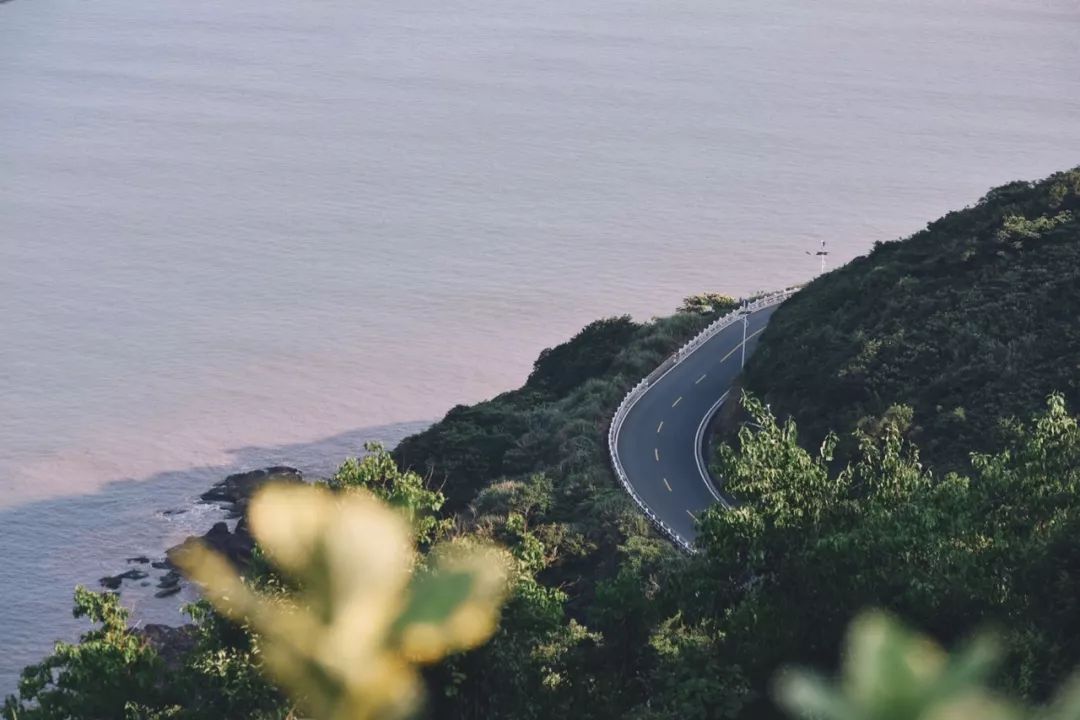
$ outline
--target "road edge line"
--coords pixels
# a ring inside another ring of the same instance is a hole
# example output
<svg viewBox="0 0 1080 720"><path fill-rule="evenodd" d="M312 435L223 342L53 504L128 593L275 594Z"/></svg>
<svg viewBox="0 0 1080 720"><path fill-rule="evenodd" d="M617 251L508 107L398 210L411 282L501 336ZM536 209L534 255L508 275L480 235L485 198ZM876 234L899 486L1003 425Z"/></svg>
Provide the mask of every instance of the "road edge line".
<svg viewBox="0 0 1080 720"><path fill-rule="evenodd" d="M730 387L709 409L700 422L694 437L694 456L700 476L706 487L716 500L722 504L725 508L730 509L731 505L728 500L721 495L715 486L708 472L708 468L703 460L703 452L702 447L705 431L710 421L715 415L720 406L725 402L731 391Z"/></svg>

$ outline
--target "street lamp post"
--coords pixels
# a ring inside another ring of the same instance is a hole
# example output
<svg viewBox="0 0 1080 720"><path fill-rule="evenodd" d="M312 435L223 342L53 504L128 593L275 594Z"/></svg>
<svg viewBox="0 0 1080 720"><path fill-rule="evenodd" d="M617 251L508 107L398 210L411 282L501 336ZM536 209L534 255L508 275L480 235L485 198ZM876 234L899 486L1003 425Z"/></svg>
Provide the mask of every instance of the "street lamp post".
<svg viewBox="0 0 1080 720"><path fill-rule="evenodd" d="M820 274L824 274L826 267L826 258L829 253L826 249L826 242L823 238L820 250L815 253L805 252L809 255L817 255L820 259Z"/></svg>
<svg viewBox="0 0 1080 720"><path fill-rule="evenodd" d="M743 315L743 335L741 353L741 368L745 368L746 354L746 348L748 328L748 323L749 313L744 306Z"/></svg>

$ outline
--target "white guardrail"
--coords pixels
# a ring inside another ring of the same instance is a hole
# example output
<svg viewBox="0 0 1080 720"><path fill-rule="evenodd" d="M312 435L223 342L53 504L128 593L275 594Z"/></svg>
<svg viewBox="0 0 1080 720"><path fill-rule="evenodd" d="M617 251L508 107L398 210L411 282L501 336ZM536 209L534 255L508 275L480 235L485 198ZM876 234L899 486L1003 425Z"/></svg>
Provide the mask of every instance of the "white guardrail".
<svg viewBox="0 0 1080 720"><path fill-rule="evenodd" d="M637 493L630 482L618 455L618 436L627 415L639 399L661 378L723 329L741 320L743 316L784 301L800 289L796 287L760 296L744 302L739 308L716 320L680 348L627 393L614 414L608 433L609 452L613 470L626 491L658 530L685 551L692 554L696 551L691 543L682 537L654 513Z"/></svg>

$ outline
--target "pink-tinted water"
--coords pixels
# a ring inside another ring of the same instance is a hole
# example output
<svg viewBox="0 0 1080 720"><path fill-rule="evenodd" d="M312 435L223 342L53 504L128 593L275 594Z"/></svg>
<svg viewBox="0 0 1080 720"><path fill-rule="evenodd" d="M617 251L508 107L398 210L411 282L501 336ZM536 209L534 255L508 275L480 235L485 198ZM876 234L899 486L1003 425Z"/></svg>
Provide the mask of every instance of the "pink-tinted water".
<svg viewBox="0 0 1080 720"><path fill-rule="evenodd" d="M68 617L71 586L122 568L125 555L153 553L215 519L208 509L170 516L226 471L280 461L322 471L369 438L392 442L461 402L472 402L521 383L537 353L603 314L665 314L686 294L709 289L739 294L805 280L817 269L806 253L827 238L837 263L912 230L1006 180L1037 177L1080 161L1080 7L1075 0L888 1L580 0L211 1L17 0L0 7L0 642L0 691L12 688L17 669L78 628ZM175 604L150 601L139 587L124 592L145 619L175 618Z"/></svg>

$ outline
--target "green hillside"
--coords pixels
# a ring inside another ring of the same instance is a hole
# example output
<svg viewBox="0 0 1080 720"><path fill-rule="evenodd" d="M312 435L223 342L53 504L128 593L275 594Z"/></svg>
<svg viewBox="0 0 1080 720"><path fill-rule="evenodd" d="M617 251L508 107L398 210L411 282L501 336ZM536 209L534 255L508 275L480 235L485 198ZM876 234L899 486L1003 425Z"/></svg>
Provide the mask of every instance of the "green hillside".
<svg viewBox="0 0 1080 720"><path fill-rule="evenodd" d="M796 417L808 446L817 446L828 430L873 429L895 404L913 409L909 437L921 446L926 462L941 469L965 467L967 452L998 447L1002 440L1001 418L1024 418L1043 407L1048 393L1061 391L1073 408L1080 403L1080 176L1079 167L1035 183L1015 182L992 190L973 207L948 214L906 240L879 244L872 252L814 281L776 312L748 369L747 385L776 411Z"/></svg>
<svg viewBox="0 0 1080 720"><path fill-rule="evenodd" d="M564 344L541 353L525 386L472 406L456 407L429 429L402 442L392 455L382 449L344 464L325 489L337 493L370 492L407 512L418 545L417 568L438 557L439 543L497 543L512 557L505 606L488 643L424 667L427 703L421 716L438 720L753 720L787 717L776 700L776 680L790 663L834 671L843 651L848 623L868 608L884 609L951 645L989 627L999 641L1001 663L995 667L979 644L954 665L877 614L864 615L849 654L851 705L824 704L822 686L785 701L810 717L832 720L1061 719L1078 717L1080 694L1055 715L1000 704L1000 696L973 692L977 680L1029 705L1045 702L1080 666L1080 431L1074 414L1080 405L1080 235L1080 169L1035 184L1017 183L992 191L978 206L946 216L909 240L879 246L869 255L817 280L778 310L752 363L749 386L772 405L748 395L743 406L754 419L717 450L716 471L739 503L733 510L716 505L701 517L697 554L689 558L656 534L613 476L605 440L610 419L624 392L732 303L720 295L692 298L673 316L639 324L625 317L596 321ZM282 691L265 673L264 636L201 602L177 645L153 646L131 629L112 595L78 593L76 613L99 626L24 674L21 696L9 698L0 713L5 720L287 720L311 716L303 693ZM246 580L282 606L303 600L305 587L280 576L258 552ZM936 713L921 709L956 697L969 702ZM334 676L311 689L332 695ZM330 649L348 649L348 638L335 638ZM335 573L313 573L333 588Z"/></svg>

